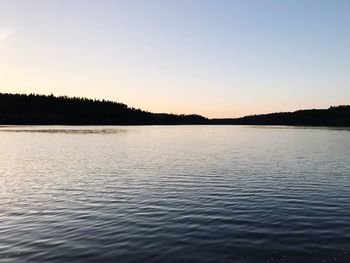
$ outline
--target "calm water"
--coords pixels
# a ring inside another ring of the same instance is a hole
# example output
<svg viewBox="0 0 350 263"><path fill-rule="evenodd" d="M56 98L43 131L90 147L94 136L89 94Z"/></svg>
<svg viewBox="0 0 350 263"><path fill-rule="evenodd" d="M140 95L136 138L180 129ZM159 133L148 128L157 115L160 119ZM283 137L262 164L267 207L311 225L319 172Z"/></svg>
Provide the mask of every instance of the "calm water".
<svg viewBox="0 0 350 263"><path fill-rule="evenodd" d="M177 126L171 127L153 126L140 127L0 127L0 262L194 262L350 262L350 130L310 129L278 127L202 126Z"/></svg>

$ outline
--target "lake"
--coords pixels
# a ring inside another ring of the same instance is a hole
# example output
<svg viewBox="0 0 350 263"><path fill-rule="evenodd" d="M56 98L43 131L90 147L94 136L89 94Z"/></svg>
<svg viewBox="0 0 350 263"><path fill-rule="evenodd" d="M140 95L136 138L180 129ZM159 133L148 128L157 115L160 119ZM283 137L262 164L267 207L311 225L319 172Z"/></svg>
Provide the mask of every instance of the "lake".
<svg viewBox="0 0 350 263"><path fill-rule="evenodd" d="M11 126L0 128L0 262L239 262L350 262L350 129L246 126L122 126L80 127L44 126L38 127Z"/></svg>

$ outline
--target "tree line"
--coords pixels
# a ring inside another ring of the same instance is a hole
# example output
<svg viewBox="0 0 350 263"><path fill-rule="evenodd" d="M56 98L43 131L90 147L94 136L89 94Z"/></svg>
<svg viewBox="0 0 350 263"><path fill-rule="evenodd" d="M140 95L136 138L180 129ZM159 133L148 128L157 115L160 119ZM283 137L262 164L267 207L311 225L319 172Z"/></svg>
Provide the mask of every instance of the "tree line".
<svg viewBox="0 0 350 263"><path fill-rule="evenodd" d="M85 98L61 96L57 97L52 95L46 96L47 95L25 94L4 94L3 92L0 96L0 124L10 124L54 125L52 124L63 125L129 125L178 124L202 124L208 122L207 118L197 115L182 115L159 113L153 113L129 107L125 104L104 100L89 99Z"/></svg>
<svg viewBox="0 0 350 263"><path fill-rule="evenodd" d="M246 116L241 118L231 119L214 119L211 121L215 124L256 125L282 125L305 126L333 126L338 127L342 126L346 127L350 127L350 106L344 105L340 106L333 106L327 109L300 110L293 112L284 112L256 115Z"/></svg>
<svg viewBox="0 0 350 263"><path fill-rule="evenodd" d="M75 97L29 94L18 94L0 93L0 124L3 125L115 125L163 125L186 124L236 125L292 125L315 126L350 126L350 106L340 106L319 110L301 110L294 112L286 112L247 116L241 118L219 119L211 119L195 114L187 115L183 115L160 113L153 113L130 107L125 104L106 100L99 100Z"/></svg>

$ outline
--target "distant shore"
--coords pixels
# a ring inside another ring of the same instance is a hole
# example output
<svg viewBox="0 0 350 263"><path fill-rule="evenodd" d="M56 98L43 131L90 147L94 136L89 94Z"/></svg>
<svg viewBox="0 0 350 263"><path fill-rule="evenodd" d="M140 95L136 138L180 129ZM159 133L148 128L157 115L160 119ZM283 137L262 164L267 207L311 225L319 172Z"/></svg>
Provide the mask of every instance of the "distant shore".
<svg viewBox="0 0 350 263"><path fill-rule="evenodd" d="M16 94L0 93L0 127L5 127L11 125L72 125L76 126L85 125L245 125L290 126L331 127L350 127L350 105L335 106L325 109L321 109L301 110L293 112L284 112L247 116L239 118L219 118L211 119L195 114L187 115L183 115L160 113L153 113L133 108L121 103L103 100L95 100L84 98L61 96L61 97L31 94Z"/></svg>

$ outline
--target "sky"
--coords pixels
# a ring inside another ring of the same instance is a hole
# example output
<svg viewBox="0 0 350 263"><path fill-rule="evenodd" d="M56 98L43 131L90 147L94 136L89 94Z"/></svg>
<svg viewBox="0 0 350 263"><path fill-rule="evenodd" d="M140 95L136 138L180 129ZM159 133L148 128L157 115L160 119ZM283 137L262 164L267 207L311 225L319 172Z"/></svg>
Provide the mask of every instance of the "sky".
<svg viewBox="0 0 350 263"><path fill-rule="evenodd" d="M350 0L343 0L210 0L93 0L0 0L0 92L49 94L75 96L112 100L125 103L130 106L154 112L181 113L195 113L210 117L237 117L250 114L313 108L327 108L332 105L350 104Z"/></svg>

